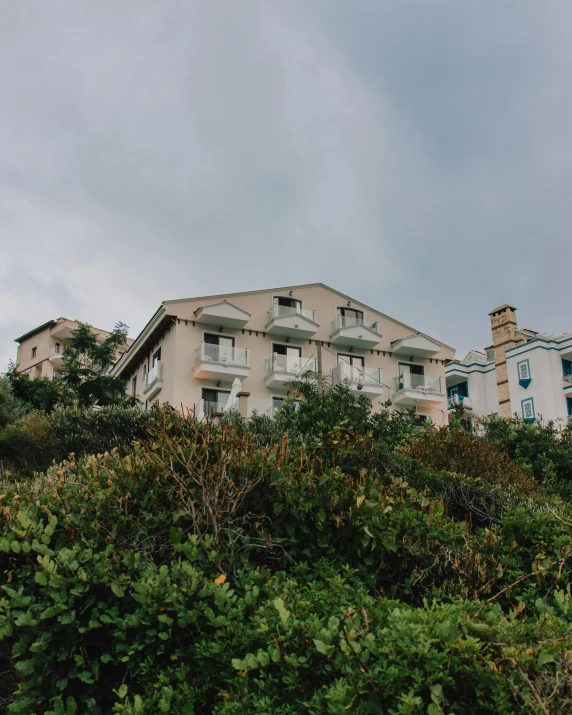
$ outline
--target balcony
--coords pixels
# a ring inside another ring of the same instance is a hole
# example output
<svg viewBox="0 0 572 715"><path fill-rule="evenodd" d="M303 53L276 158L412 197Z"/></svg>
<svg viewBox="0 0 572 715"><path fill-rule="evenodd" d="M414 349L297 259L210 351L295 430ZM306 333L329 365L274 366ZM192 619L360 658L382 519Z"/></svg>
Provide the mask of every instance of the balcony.
<svg viewBox="0 0 572 715"><path fill-rule="evenodd" d="M235 378L243 379L248 377L250 369L249 356L249 350L233 347L216 345L202 342L196 349L194 353L193 372L195 378L213 380L232 383Z"/></svg>
<svg viewBox="0 0 572 715"><path fill-rule="evenodd" d="M354 347L364 349L373 349L380 341L382 336L378 331L378 322L367 322L362 318L339 316L331 323L331 333L330 342L335 345L340 346Z"/></svg>
<svg viewBox="0 0 572 715"><path fill-rule="evenodd" d="M391 343L393 354L401 356L409 356L421 358L430 358L437 354L440 350L440 344L435 341L420 334L417 334L396 340Z"/></svg>
<svg viewBox="0 0 572 715"><path fill-rule="evenodd" d="M195 417L199 420L212 419L215 414L220 414L224 413L227 404L227 400L223 401L210 401L202 399L194 405L195 413ZM235 411L238 411L238 400L229 408L228 413Z"/></svg>
<svg viewBox="0 0 572 715"><path fill-rule="evenodd" d="M407 373L395 378L394 379L394 392L392 398L393 403L397 406L409 406L413 405L428 406L432 406L440 403L444 400L443 383L442 378Z"/></svg>
<svg viewBox="0 0 572 715"><path fill-rule="evenodd" d="M195 320L200 323L219 326L221 327L238 329L244 327L250 319L251 314L226 301L202 307L197 310L195 314Z"/></svg>
<svg viewBox="0 0 572 715"><path fill-rule="evenodd" d="M382 372L380 368L375 368L361 367L342 362L337 367L332 370L332 385L344 384L348 385L352 391L355 389L356 393L365 395L372 400L383 395ZM360 388L358 391L358 384Z"/></svg>
<svg viewBox="0 0 572 715"><path fill-rule="evenodd" d="M284 388L288 382L308 372L316 372L316 360L311 358L274 354L272 358L266 360L266 376L265 380L267 388Z"/></svg>
<svg viewBox="0 0 572 715"><path fill-rule="evenodd" d="M146 375L145 382L145 386L143 390L143 394L147 400L151 399L161 390L163 382L162 374L163 370L161 361L159 360Z"/></svg>
<svg viewBox="0 0 572 715"><path fill-rule="evenodd" d="M78 329L78 325L77 321L65 319L52 327L51 331L51 336L57 340L65 340L71 338L74 331Z"/></svg>
<svg viewBox="0 0 572 715"><path fill-rule="evenodd" d="M274 305L267 314L266 332L271 335L286 336L301 339L307 339L313 336L317 332L319 325L316 321L316 311L303 309L298 307L293 307L278 305Z"/></svg>
<svg viewBox="0 0 572 715"><path fill-rule="evenodd" d="M64 364L63 360L65 352L63 346L56 346L53 351L49 356L49 360L53 367L54 371L62 371L64 368Z"/></svg>
<svg viewBox="0 0 572 715"><path fill-rule="evenodd" d="M449 411L458 405L464 405L465 409L472 410L471 403L471 399L472 398L456 394L448 398L448 405Z"/></svg>

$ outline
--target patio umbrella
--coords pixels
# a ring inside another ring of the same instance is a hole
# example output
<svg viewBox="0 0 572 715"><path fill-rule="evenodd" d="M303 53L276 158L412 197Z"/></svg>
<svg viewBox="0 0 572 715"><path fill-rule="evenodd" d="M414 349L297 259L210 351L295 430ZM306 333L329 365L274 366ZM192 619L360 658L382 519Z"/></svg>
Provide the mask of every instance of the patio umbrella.
<svg viewBox="0 0 572 715"><path fill-rule="evenodd" d="M242 391L242 386L241 382L239 378L235 378L235 379L232 385L231 391L226 404L222 412L229 412L234 406L238 401L238 393Z"/></svg>

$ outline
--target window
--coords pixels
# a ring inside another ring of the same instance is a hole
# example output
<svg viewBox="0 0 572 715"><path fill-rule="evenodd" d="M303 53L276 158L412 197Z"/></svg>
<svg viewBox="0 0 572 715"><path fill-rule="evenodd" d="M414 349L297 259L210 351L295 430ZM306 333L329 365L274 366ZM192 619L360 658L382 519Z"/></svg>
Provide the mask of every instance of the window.
<svg viewBox="0 0 572 715"><path fill-rule="evenodd" d="M136 375L132 378L131 383L131 393L134 397L137 393L137 377Z"/></svg>
<svg viewBox="0 0 572 715"><path fill-rule="evenodd" d="M531 377L529 361L528 358L517 363L517 367L518 373L519 383L522 387L526 389L530 385L531 381Z"/></svg>
<svg viewBox="0 0 572 715"><path fill-rule="evenodd" d="M61 346L60 343L56 343L55 346L55 352L56 354L60 354L61 350Z"/></svg>
<svg viewBox="0 0 572 715"><path fill-rule="evenodd" d="M37 347L33 347L31 351L31 358L35 358L37 355Z"/></svg>
<svg viewBox="0 0 572 715"><path fill-rule="evenodd" d="M572 360L562 359L562 369L563 377L568 377L572 376Z"/></svg>
<svg viewBox="0 0 572 715"><path fill-rule="evenodd" d="M567 397L566 399L567 405L567 413L569 417L572 417L572 399L571 397Z"/></svg>
<svg viewBox="0 0 572 715"><path fill-rule="evenodd" d="M273 413L283 408L287 399L283 397L273 397L272 410ZM295 410L299 409L300 404L300 400L294 400L293 404Z"/></svg>
<svg viewBox="0 0 572 715"><path fill-rule="evenodd" d="M302 301L294 298L288 297L274 296L273 301L274 305L283 306L285 307L296 308L298 309L302 307Z"/></svg>
<svg viewBox="0 0 572 715"><path fill-rule="evenodd" d="M469 397L468 381L466 381L447 388L448 396L449 398L457 396L460 398Z"/></svg>
<svg viewBox="0 0 572 715"><path fill-rule="evenodd" d="M364 324L364 315L363 311L351 308L343 307L337 307L338 323L341 327L345 327Z"/></svg>
<svg viewBox="0 0 572 715"><path fill-rule="evenodd" d="M420 428L424 426L427 420L427 416L425 415L415 414L413 417L413 426L417 428Z"/></svg>
<svg viewBox="0 0 572 715"><path fill-rule="evenodd" d="M157 351L153 354L152 361L152 367L156 367L155 366L161 359L161 348L159 347Z"/></svg>
<svg viewBox="0 0 572 715"><path fill-rule="evenodd" d="M222 412L227 402L231 391L223 390L219 390L208 388L202 388L202 398L204 402L204 413L211 417L215 412Z"/></svg>
<svg viewBox="0 0 572 715"><path fill-rule="evenodd" d="M534 401L532 397L521 401L522 415L524 421L531 423L535 421L535 414Z"/></svg>

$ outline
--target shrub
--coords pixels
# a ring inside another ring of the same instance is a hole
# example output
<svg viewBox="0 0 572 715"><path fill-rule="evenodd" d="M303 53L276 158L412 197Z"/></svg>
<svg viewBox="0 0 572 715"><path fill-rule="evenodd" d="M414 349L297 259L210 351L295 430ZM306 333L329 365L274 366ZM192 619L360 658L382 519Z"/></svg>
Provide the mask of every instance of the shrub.
<svg viewBox="0 0 572 715"><path fill-rule="evenodd" d="M362 419L343 395L337 420L332 392L327 415L315 414L316 427L306 440L298 428L310 422L309 406L301 422L285 413L291 432L281 433L233 418L220 425L200 424L169 409L141 413L123 432L119 413L89 427L117 445L110 453L73 458L32 478L0 482L0 566L5 578L0 594L0 644L21 679L9 712L82 713L325 713L564 713L571 709L572 627L570 515L557 499L525 499L530 476L494 446L482 447L469 435L430 430L408 440L401 451L394 448L410 430L405 416ZM515 500L505 502L496 523L470 525L448 508L438 493L452 478L459 487L492 489L497 478ZM129 450L123 439L128 430L141 430L142 438Z"/></svg>

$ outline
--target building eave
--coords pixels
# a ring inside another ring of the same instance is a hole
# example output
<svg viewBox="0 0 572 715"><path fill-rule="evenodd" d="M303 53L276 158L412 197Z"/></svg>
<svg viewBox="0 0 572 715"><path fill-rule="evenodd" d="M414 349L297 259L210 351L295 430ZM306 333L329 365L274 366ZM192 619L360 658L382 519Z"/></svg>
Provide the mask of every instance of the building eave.
<svg viewBox="0 0 572 715"><path fill-rule="evenodd" d="M319 287L323 288L339 296L346 301L349 300L369 311L371 311L384 318L408 330L434 341L444 348L455 352L455 348L392 317L368 305L321 282L314 282L314 283L265 288L256 290L228 293L169 300L164 301L163 305L170 304L218 299L226 297L255 295L273 292L292 291L301 289Z"/></svg>
<svg viewBox="0 0 572 715"><path fill-rule="evenodd" d="M168 325L173 323L176 319L175 315L168 314L163 303L157 310L130 346L127 351L122 354L111 370L111 374L117 376L121 375L128 367L131 362L146 348L150 341L155 340L157 336L161 334Z"/></svg>

